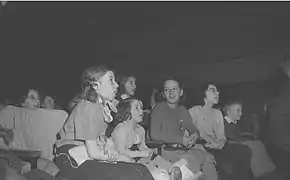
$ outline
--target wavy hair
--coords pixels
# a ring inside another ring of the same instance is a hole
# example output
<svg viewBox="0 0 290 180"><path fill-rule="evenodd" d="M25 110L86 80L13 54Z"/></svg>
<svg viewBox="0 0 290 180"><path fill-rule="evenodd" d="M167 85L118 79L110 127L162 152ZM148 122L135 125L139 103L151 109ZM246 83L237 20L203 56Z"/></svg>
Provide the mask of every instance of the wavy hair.
<svg viewBox="0 0 290 180"><path fill-rule="evenodd" d="M75 96L69 104L69 110L72 110L78 102L82 100L82 99L95 103L97 100L99 96L98 94L93 87L95 84L95 83L99 81L101 77L102 77L109 71L114 71L112 70L111 70L105 66L101 66L97 67L92 67L88 68L83 72L81 80L81 92Z"/></svg>

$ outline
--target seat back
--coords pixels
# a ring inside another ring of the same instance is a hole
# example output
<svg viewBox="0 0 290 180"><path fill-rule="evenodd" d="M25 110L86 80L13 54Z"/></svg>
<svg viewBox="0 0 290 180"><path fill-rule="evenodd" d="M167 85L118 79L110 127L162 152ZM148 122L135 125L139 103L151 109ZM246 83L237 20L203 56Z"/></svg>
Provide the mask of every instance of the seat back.
<svg viewBox="0 0 290 180"><path fill-rule="evenodd" d="M64 123L68 115L65 111L59 110L51 110L39 108L25 108L12 106L8 106L8 107L0 112L0 124L5 128L14 130L14 139L12 143L10 148L28 150L40 150L42 153L41 157L52 160L53 156L53 145L56 140L56 135L59 131ZM6 145L0 141L0 148L5 148Z"/></svg>

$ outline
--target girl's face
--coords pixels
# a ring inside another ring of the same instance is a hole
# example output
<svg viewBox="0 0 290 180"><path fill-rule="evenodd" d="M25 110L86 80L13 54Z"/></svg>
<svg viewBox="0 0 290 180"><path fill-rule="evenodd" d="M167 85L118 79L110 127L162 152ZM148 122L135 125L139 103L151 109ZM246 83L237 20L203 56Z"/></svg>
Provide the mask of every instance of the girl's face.
<svg viewBox="0 0 290 180"><path fill-rule="evenodd" d="M119 85L116 83L114 73L111 71L107 71L105 75L101 77L94 87L98 94L100 94L101 97L107 100L112 101L115 97Z"/></svg>
<svg viewBox="0 0 290 180"><path fill-rule="evenodd" d="M138 123L142 122L143 118L143 106L141 101L137 100L133 100L131 106L131 116L132 120L134 120Z"/></svg>
<svg viewBox="0 0 290 180"><path fill-rule="evenodd" d="M219 100L219 92L216 86L211 84L210 85L209 83L208 88L205 92L205 94L206 98L205 96L206 101L210 102L214 104L218 104Z"/></svg>
<svg viewBox="0 0 290 180"><path fill-rule="evenodd" d="M241 104L235 103L237 104L234 104L228 107L228 108L226 112L227 116L233 121L239 121L241 119L242 113L242 108Z"/></svg>
<svg viewBox="0 0 290 180"><path fill-rule="evenodd" d="M129 77L124 85L126 93L130 96L134 96L135 95L136 87L136 81L135 77L131 76L133 77Z"/></svg>

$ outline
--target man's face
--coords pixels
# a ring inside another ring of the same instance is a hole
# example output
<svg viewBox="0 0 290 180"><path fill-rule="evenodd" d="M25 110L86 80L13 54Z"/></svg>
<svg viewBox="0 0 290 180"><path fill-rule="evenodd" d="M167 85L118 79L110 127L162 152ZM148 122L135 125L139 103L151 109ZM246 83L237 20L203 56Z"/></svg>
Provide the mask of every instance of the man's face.
<svg viewBox="0 0 290 180"><path fill-rule="evenodd" d="M174 80L167 80L164 84L164 93L166 101L171 104L175 104L179 102L180 97L182 94L182 90L181 90L178 82Z"/></svg>

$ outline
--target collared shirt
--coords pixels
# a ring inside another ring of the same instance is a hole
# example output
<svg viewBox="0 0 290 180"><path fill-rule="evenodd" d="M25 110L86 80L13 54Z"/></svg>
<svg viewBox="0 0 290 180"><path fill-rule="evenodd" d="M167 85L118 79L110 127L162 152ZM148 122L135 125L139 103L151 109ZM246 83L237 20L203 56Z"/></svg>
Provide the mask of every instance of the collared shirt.
<svg viewBox="0 0 290 180"><path fill-rule="evenodd" d="M225 116L224 118L230 125L230 123L237 124L237 121L234 121L227 116Z"/></svg>

